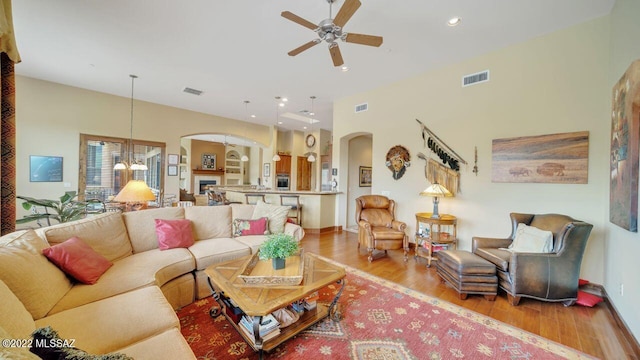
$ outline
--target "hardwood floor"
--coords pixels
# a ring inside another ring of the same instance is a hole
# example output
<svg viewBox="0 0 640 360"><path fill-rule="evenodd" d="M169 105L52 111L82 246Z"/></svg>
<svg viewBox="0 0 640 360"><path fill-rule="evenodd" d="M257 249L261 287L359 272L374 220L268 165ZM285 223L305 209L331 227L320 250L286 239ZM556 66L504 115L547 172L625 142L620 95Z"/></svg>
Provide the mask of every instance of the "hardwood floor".
<svg viewBox="0 0 640 360"><path fill-rule="evenodd" d="M602 359L639 359L638 354L634 353L634 348L625 340L623 331L619 328L611 311L605 303L601 303L592 308L577 306L565 307L560 303L543 302L523 297L518 306L510 306L504 292L500 292L494 302L485 300L483 296L471 295L465 300L460 300L456 291L441 282L435 271L435 266L427 268L425 259L414 260L412 252L406 264L403 260L403 252L399 250L390 250L387 256L368 263L365 249L357 250L357 234L344 231L339 233L307 234L301 243L305 251L318 254L385 279L395 282L422 293L447 301L565 345Z"/></svg>

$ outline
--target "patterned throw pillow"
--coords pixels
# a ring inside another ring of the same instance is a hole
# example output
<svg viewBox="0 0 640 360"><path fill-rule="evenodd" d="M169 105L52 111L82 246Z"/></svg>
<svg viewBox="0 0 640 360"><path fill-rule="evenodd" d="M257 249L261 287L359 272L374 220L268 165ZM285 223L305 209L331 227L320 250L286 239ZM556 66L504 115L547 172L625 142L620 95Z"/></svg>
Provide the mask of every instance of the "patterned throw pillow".
<svg viewBox="0 0 640 360"><path fill-rule="evenodd" d="M268 222L269 222L267 217L263 217L258 219L253 220L247 219L234 219L233 226L233 237L248 235L265 235L269 234Z"/></svg>
<svg viewBox="0 0 640 360"><path fill-rule="evenodd" d="M270 233L275 234L284 232L285 223L287 219L291 206L285 206L273 205L258 201L255 207L253 212L252 219L258 219L262 217L267 217L269 221L268 222L268 229Z"/></svg>
<svg viewBox="0 0 640 360"><path fill-rule="evenodd" d="M109 360L132 360L134 359L122 353L114 353L103 355L92 355L80 349L73 347L74 341L66 340L59 337L58 333L49 326L43 328L39 328L32 333L33 340L29 351L46 360Z"/></svg>

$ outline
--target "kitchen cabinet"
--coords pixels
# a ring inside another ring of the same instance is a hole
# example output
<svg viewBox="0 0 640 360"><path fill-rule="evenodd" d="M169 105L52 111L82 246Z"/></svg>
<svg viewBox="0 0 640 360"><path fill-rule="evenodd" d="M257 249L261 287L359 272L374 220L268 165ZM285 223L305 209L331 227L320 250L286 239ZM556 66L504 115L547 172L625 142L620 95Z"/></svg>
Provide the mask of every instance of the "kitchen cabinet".
<svg viewBox="0 0 640 360"><path fill-rule="evenodd" d="M306 191L311 190L311 177L312 163L308 161L306 157L299 156L297 159L297 184L296 189L299 191Z"/></svg>
<svg viewBox="0 0 640 360"><path fill-rule="evenodd" d="M285 155L279 154L281 160L276 162L275 169L276 167L276 174L291 174L291 156L289 155Z"/></svg>

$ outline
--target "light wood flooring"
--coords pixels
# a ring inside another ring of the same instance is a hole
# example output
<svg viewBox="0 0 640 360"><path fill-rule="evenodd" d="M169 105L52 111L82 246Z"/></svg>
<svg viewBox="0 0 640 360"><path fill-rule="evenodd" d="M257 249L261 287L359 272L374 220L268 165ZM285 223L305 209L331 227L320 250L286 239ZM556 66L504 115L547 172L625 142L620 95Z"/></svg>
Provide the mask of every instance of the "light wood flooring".
<svg viewBox="0 0 640 360"><path fill-rule="evenodd" d="M313 252L379 277L395 282L417 291L461 306L503 322L549 339L602 359L639 359L639 355L633 351L638 350L624 339L624 332L617 326L615 318L606 303L601 303L592 308L579 306L565 307L559 303L543 302L523 297L518 306L509 306L505 292L499 292L497 299L491 302L478 295L469 295L466 300L460 300L456 291L441 282L434 265L427 269L425 259L414 259L412 251L408 262L404 263L402 250L389 250L387 256L368 263L365 248L358 250L357 234L343 231L338 233L307 234L300 244L306 252Z"/></svg>

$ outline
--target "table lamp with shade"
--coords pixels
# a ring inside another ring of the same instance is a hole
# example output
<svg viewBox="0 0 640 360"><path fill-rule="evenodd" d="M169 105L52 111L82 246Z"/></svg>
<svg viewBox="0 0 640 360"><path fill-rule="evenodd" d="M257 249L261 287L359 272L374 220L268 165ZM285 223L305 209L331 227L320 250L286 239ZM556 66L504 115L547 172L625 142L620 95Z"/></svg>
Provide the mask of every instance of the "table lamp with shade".
<svg viewBox="0 0 640 360"><path fill-rule="evenodd" d="M450 191L440 184L438 183L434 183L428 187L419 194L422 196L428 196L433 197L433 210L431 218L439 219L440 217L438 210L439 197L451 197L454 195Z"/></svg>
<svg viewBox="0 0 640 360"><path fill-rule="evenodd" d="M128 211L145 209L148 201L156 200L156 197L151 190L143 180L130 180L116 196L113 200L119 202L126 203L126 210Z"/></svg>

